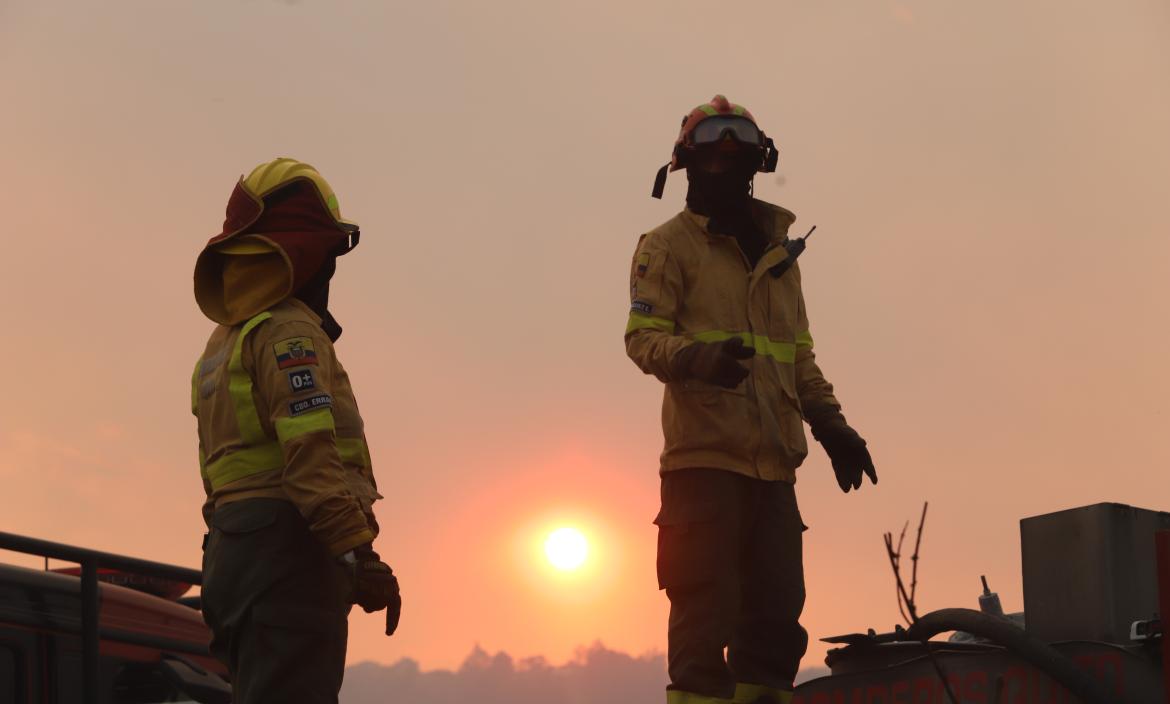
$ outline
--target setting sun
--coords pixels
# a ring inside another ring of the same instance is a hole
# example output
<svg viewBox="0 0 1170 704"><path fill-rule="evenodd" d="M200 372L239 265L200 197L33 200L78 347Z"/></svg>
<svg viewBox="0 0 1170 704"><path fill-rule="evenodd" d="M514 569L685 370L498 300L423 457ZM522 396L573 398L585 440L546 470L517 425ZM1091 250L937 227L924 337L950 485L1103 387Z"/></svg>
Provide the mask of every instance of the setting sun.
<svg viewBox="0 0 1170 704"><path fill-rule="evenodd" d="M588 544L584 535L577 529L570 527L562 527L550 533L544 544L546 555L550 563L558 569L567 571L576 569L584 563L588 553Z"/></svg>

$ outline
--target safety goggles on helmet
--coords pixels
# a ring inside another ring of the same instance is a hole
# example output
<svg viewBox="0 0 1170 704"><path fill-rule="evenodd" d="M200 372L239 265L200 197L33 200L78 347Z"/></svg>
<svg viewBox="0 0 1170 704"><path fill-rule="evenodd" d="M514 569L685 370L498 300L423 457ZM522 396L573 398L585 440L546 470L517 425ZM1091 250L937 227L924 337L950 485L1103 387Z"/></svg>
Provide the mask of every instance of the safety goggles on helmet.
<svg viewBox="0 0 1170 704"><path fill-rule="evenodd" d="M353 250L359 244L360 238L360 227L355 223L341 221L338 226L347 234L347 242L344 249L340 254L345 254Z"/></svg>
<svg viewBox="0 0 1170 704"><path fill-rule="evenodd" d="M736 141L745 144L762 147L763 141L762 133L752 121L740 116L714 116L701 121L695 127L689 135L689 142L694 145L700 145L717 143L729 136Z"/></svg>

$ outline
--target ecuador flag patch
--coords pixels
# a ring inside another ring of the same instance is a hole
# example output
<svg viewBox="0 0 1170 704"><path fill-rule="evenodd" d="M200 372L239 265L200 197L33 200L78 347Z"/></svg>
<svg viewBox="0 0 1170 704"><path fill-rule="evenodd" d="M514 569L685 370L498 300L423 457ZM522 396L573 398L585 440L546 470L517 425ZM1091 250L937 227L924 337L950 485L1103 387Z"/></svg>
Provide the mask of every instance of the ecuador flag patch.
<svg viewBox="0 0 1170 704"><path fill-rule="evenodd" d="M649 253L642 253L637 257L636 272L637 277L641 278L645 277L650 265L651 257Z"/></svg>
<svg viewBox="0 0 1170 704"><path fill-rule="evenodd" d="M308 337L297 337L280 341L274 345L274 351L279 369L284 369L292 367L317 364L317 358L312 339Z"/></svg>

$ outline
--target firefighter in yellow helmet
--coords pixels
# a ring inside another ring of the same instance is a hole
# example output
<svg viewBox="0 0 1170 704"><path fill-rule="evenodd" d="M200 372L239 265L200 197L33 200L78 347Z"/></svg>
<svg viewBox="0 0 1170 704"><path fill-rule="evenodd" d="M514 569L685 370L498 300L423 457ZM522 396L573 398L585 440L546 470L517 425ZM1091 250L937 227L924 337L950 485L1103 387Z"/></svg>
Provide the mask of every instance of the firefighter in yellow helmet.
<svg viewBox="0 0 1170 704"><path fill-rule="evenodd" d="M192 375L192 410L198 420L199 460L206 500L203 511L209 530L204 552L203 615L213 632L212 653L230 668L235 704L270 702L336 703L343 676L350 604L357 603L368 612L387 609L387 634L396 628L401 605L397 579L371 546L379 531L372 506L379 499L362 422L347 375L332 346L342 331L328 309L329 286L337 258L358 244L358 226L341 218L336 196L316 168L284 157L257 167L238 183L229 201L223 231L208 242L195 267L195 297L203 313L217 324Z"/></svg>
<svg viewBox="0 0 1170 704"><path fill-rule="evenodd" d="M669 704L788 704L808 636L798 621L805 598L802 563L802 522L794 493L795 471L807 454L802 419L827 452L842 490L859 489L863 475L878 479L864 440L846 423L831 387L816 364L794 244L786 235L796 217L788 210L751 198L754 174L776 169L777 150L746 109L718 96L685 116L671 161L658 174L652 194L660 198L668 170L686 169L689 183L685 210L640 238L631 270L631 307L625 337L628 354L643 371L666 383L662 417L666 445L660 459L661 509L658 515L658 578L671 603L668 633Z"/></svg>

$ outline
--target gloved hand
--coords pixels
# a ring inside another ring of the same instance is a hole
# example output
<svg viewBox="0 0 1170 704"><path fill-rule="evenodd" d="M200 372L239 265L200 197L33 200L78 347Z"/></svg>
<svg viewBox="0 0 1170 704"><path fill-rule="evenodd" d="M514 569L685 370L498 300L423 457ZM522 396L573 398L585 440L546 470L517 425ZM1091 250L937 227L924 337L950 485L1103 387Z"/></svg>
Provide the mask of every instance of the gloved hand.
<svg viewBox="0 0 1170 704"><path fill-rule="evenodd" d="M748 376L749 371L737 361L749 359L755 355L754 348L746 346L741 338L732 338L727 340L715 343L694 342L678 352L673 361L674 377L678 379L696 379L726 388L735 388Z"/></svg>
<svg viewBox="0 0 1170 704"><path fill-rule="evenodd" d="M843 492L848 493L850 489L860 489L863 473L870 478L872 484L877 484L877 475L865 441L845 420L839 409L829 406L818 408L806 409L805 415L809 422L813 437L822 445L829 457L839 485Z"/></svg>
<svg viewBox="0 0 1170 704"><path fill-rule="evenodd" d="M392 634L397 625L401 610L401 599L398 582L390 567L382 561L369 543L344 554L340 560L351 572L353 587L349 602L359 604L368 614L387 608L387 635Z"/></svg>

